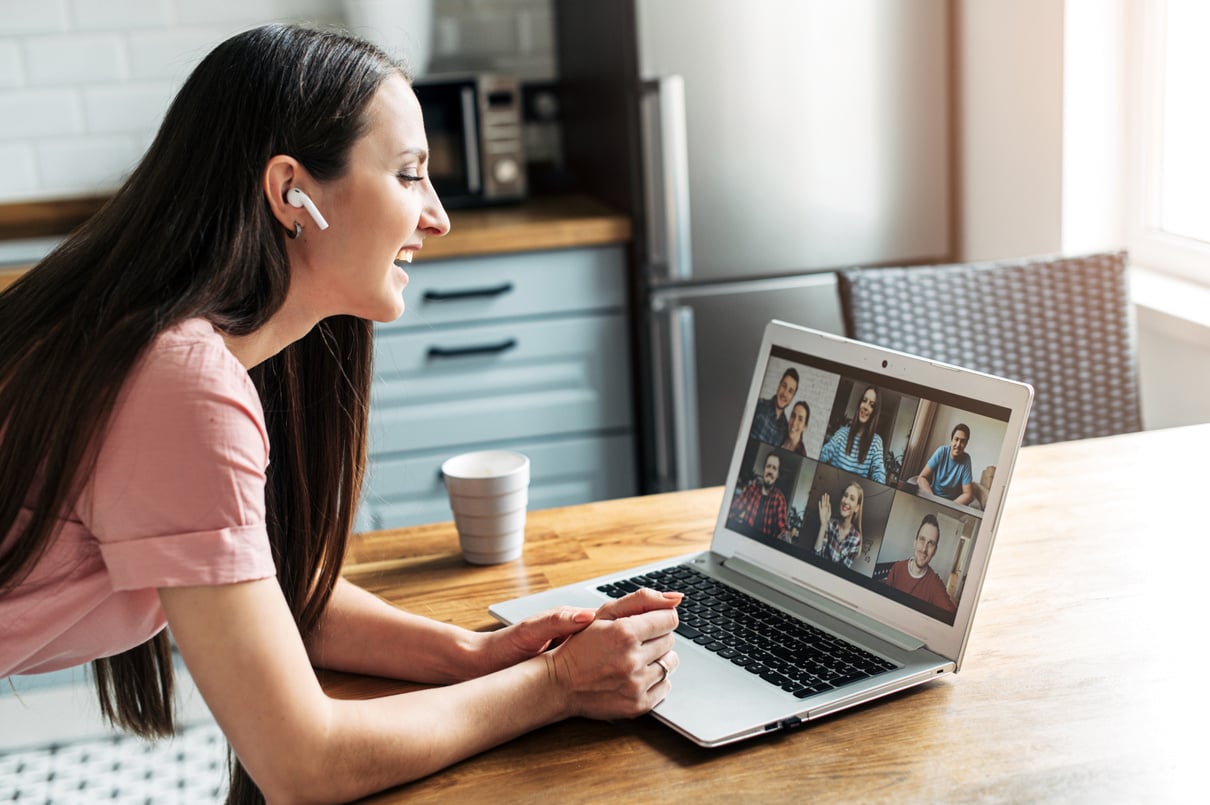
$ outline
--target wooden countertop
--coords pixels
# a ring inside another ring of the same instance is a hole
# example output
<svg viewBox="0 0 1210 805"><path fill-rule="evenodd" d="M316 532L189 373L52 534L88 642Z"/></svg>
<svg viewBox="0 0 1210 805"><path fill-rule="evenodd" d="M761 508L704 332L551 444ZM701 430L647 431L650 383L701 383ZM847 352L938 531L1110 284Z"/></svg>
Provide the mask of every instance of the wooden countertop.
<svg viewBox="0 0 1210 805"><path fill-rule="evenodd" d="M628 242L631 237L631 224L627 217L586 196L573 195L535 198L521 204L496 207L447 211L452 222L450 233L443 237L426 240L423 250L417 259L460 257L538 250L608 245Z"/></svg>
<svg viewBox="0 0 1210 805"><path fill-rule="evenodd" d="M488 255L512 252L608 245L628 242L632 236L629 219L591 198L581 195L537 197L522 203L488 208L450 210L451 232L448 236L428 240L418 260ZM59 201L0 205L0 240L54 236L68 233L101 207L104 197ZM18 277L28 266L0 269L0 291Z"/></svg>
<svg viewBox="0 0 1210 805"><path fill-rule="evenodd" d="M1015 471L961 673L801 728L711 750L698 747L649 717L611 723L573 719L541 729L411 784L369 798L374 802L737 802L811 800L822 802L1185 802L1204 798L1202 732L1210 714L1210 695L1200 681L1194 644L1204 627L1206 573L1195 557L1205 528L1200 457L1210 450L1210 424L1024 449ZM471 628L493 628L487 605L515 596L708 547L722 490L715 488L529 512L524 555L516 562L477 568L461 561L452 522L362 535L352 545L345 575L401 607ZM334 696L363 698L416 687L383 679L324 673L324 684Z"/></svg>

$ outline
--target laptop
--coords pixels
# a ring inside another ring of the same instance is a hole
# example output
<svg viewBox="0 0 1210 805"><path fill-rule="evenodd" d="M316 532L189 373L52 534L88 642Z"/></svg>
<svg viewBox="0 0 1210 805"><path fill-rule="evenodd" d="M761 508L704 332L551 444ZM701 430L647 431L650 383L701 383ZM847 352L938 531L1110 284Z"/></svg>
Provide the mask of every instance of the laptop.
<svg viewBox="0 0 1210 805"><path fill-rule="evenodd" d="M681 661L670 694L652 711L655 717L700 746L718 746L793 727L959 671L1034 391L1028 385L773 320L766 327L740 421L722 502L709 549L492 605L490 614L508 624L561 604L595 607L641 586L684 591L676 648Z"/></svg>

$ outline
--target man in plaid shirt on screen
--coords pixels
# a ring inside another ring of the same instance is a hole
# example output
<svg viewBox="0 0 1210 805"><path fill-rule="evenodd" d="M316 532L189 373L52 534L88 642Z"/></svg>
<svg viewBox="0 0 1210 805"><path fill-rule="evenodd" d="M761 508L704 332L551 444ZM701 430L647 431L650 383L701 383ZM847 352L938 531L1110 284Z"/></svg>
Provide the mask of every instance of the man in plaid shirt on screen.
<svg viewBox="0 0 1210 805"><path fill-rule="evenodd" d="M780 457L772 451L765 459L763 476L753 479L733 501L729 518L739 531L769 538L778 538L787 529L787 500L782 490L775 485L780 473Z"/></svg>

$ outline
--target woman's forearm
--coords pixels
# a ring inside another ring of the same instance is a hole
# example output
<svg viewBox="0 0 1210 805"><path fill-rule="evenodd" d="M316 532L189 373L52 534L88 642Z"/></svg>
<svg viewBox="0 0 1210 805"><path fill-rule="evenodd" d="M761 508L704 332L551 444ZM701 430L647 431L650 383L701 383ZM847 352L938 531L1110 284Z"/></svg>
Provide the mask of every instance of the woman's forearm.
<svg viewBox="0 0 1210 805"><path fill-rule="evenodd" d="M541 656L503 670L456 685L370 700L332 701L335 728L319 752L327 768L316 776L326 782L319 800L344 801L423 777L468 757L571 714L569 703L553 682L549 657Z"/></svg>
<svg viewBox="0 0 1210 805"><path fill-rule="evenodd" d="M398 609L369 592L341 578L336 586L322 620L305 642L308 654L315 667L430 683L447 683L465 680L491 669L481 668L480 655L485 635Z"/></svg>
<svg viewBox="0 0 1210 805"><path fill-rule="evenodd" d="M269 801L344 801L413 780L532 729L570 715L604 718L631 717L647 711L666 695L670 682L656 658L677 664L672 631L676 626L675 602L646 590L616 601L612 618L595 619L553 650L516 661L497 671L457 684L362 701L336 700L323 692L275 578L230 585L160 589L161 602L191 675L239 758ZM335 608L325 620L326 639L317 641L316 650L337 653L354 663L379 656L377 647L353 652L336 630L347 621L362 635L376 634L379 608L351 585L336 594ZM405 654L411 637L422 646L421 653L441 658L443 653L428 645L447 626L408 615L409 631L396 637L397 650ZM371 626L357 625L355 613L371 611ZM550 625L539 619L538 632Z"/></svg>

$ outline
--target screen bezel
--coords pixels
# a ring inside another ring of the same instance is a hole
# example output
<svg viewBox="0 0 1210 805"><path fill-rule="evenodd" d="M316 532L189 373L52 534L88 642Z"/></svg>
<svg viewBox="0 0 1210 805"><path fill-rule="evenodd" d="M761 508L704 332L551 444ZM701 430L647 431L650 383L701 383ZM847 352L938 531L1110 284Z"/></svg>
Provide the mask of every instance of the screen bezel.
<svg viewBox="0 0 1210 805"><path fill-rule="evenodd" d="M775 320L767 325L756 360L743 415L740 420L711 548L725 557L738 557L753 563L795 585L801 585L924 642L929 649L959 664L982 585L1005 496L1021 441L1034 390L1026 384L960 368ZM977 536L972 544L965 585L952 625L816 565L732 530L726 526L736 485L749 441L749 430L761 392L766 367L774 348L801 354L808 365L840 366L847 376L871 379L892 389L920 390L930 398L965 401L977 404L980 410L999 410L1006 415L1006 429Z"/></svg>

